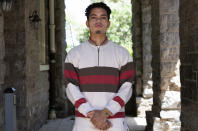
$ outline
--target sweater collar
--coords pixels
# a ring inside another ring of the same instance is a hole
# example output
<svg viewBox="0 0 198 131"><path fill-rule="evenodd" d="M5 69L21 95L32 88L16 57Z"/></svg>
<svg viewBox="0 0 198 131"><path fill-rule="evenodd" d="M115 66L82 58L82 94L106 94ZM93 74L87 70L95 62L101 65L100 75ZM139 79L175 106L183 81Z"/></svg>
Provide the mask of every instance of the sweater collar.
<svg viewBox="0 0 198 131"><path fill-rule="evenodd" d="M88 39L89 43L90 43L95 46L98 46L94 43L97 43L89 37L89 41ZM100 46L101 46L105 45L108 41L108 40L107 36L103 42L102 42Z"/></svg>

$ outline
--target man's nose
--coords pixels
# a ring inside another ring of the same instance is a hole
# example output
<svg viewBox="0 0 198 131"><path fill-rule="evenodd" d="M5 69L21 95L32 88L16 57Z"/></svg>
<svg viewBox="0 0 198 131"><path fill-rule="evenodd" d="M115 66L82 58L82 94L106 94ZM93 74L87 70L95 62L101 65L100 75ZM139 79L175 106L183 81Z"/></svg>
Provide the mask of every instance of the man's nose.
<svg viewBox="0 0 198 131"><path fill-rule="evenodd" d="M101 18L96 18L96 21L101 21L103 19Z"/></svg>

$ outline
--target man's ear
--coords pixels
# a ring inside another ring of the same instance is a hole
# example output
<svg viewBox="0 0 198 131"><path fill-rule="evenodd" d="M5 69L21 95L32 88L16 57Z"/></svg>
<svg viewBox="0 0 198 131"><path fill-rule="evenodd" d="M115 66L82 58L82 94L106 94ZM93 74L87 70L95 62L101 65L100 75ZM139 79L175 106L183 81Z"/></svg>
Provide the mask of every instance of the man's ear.
<svg viewBox="0 0 198 131"><path fill-rule="evenodd" d="M86 26L89 27L89 24L87 19L86 24Z"/></svg>
<svg viewBox="0 0 198 131"><path fill-rule="evenodd" d="M112 22L108 21L108 29L109 27L111 23Z"/></svg>

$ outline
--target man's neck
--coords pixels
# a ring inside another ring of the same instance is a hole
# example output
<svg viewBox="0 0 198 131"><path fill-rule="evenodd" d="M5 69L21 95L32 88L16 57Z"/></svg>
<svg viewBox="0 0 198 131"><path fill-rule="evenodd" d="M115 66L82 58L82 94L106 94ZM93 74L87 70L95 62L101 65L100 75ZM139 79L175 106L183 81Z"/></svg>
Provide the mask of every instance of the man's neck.
<svg viewBox="0 0 198 131"><path fill-rule="evenodd" d="M105 35L90 35L89 41L93 44L97 46L100 46L106 43L107 39L107 36Z"/></svg>

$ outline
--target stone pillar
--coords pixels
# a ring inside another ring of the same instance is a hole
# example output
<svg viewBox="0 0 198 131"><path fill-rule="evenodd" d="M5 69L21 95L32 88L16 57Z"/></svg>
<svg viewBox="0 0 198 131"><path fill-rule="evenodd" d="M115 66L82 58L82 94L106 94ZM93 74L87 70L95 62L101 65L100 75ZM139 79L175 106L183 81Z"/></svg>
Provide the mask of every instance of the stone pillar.
<svg viewBox="0 0 198 131"><path fill-rule="evenodd" d="M136 95L138 96L142 95L142 34L141 17L141 2L138 0L132 0L132 7L133 5L132 11L133 15L132 20L132 30L133 38L132 36L134 57L136 76L136 85L135 83L136 91Z"/></svg>
<svg viewBox="0 0 198 131"><path fill-rule="evenodd" d="M4 30L4 24L3 11L2 13L0 9L0 131L2 131L6 128L4 126L5 124L4 119L5 121L4 116L4 93L3 93L5 89L4 85L3 87L4 81L4 80L6 68L4 60L5 54L5 49L4 36L3 32L4 32L3 28Z"/></svg>
<svg viewBox="0 0 198 131"><path fill-rule="evenodd" d="M138 117L144 117L146 116L145 111L150 111L153 102L152 95L153 95L152 86L153 82L152 81L152 73L151 62L152 58L151 47L152 43L151 38L151 1L149 0L142 0L141 3L141 12L142 22L141 20L142 26L142 44L143 44L142 48L143 56L142 60L143 64L142 85L143 90L142 91L142 97L137 97L138 103L137 113Z"/></svg>
<svg viewBox="0 0 198 131"><path fill-rule="evenodd" d="M56 107L57 116L60 117L65 117L68 115L70 115L72 109L71 108L70 102L66 99L64 77L63 73L64 71L64 63L66 55L66 42L65 23L65 4L64 0L56 0L55 3L55 26L56 26L55 30L55 34L56 52L56 72L57 72L55 80L56 90L56 101L57 109Z"/></svg>
<svg viewBox="0 0 198 131"><path fill-rule="evenodd" d="M198 67L198 19L197 15L198 9L198 1L196 0L180 0L180 38L181 42L180 51L181 67L180 71L181 75L181 110L181 131L196 131L198 128L197 122L198 120Z"/></svg>
<svg viewBox="0 0 198 131"><path fill-rule="evenodd" d="M152 112L153 126L152 131L179 131L180 129L180 119L179 121L180 113L180 79L179 68L180 64L179 55L180 42L179 37L179 0L152 0L152 53L153 57L152 61L153 75L153 101Z"/></svg>

